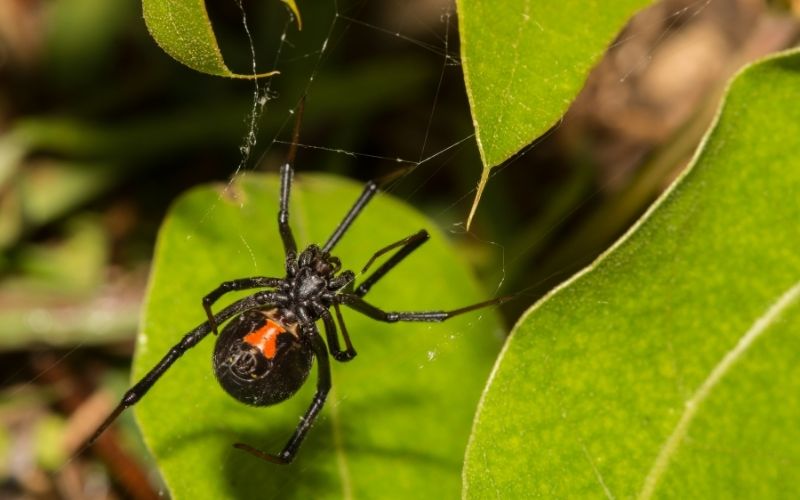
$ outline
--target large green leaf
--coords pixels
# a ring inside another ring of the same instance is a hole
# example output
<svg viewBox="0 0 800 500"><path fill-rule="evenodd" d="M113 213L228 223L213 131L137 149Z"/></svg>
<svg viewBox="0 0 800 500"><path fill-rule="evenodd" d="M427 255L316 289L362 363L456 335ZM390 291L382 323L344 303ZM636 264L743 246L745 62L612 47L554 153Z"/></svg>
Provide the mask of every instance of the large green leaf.
<svg viewBox="0 0 800 500"><path fill-rule="evenodd" d="M441 324L381 324L345 310L347 324L359 356L347 364L333 363L333 394L292 466L270 465L231 447L239 440L273 452L279 451L292 433L314 390L314 373L299 394L281 405L263 408L248 407L227 396L216 382L210 362L214 339L209 337L175 364L136 408L143 433L175 498L403 498L423 494L432 499L458 496L463 455L477 401L503 337L495 314L487 310ZM239 179L224 193L219 185L197 188L183 197L174 205L161 230L134 369L135 378L141 377L189 330L204 319L200 298L224 280L255 275L283 275L283 252L276 225L278 182L275 177L250 175ZM434 238L376 286L369 299L376 304L397 310L453 308L485 297L439 231L433 231ZM324 241L361 190L352 182L324 175L299 175L293 192L291 219L299 245ZM425 217L387 195L377 196L336 249L346 266L358 271L376 249L432 224Z"/></svg>
<svg viewBox="0 0 800 500"><path fill-rule="evenodd" d="M557 122L582 87L590 69L600 58L608 45L635 11L649 4L650 0L563 0L556 2L549 0L526 0L522 2L482 0L457 0L462 66L479 150L484 167L470 218L471 219L488 177L489 170L509 158Z"/></svg>
<svg viewBox="0 0 800 500"><path fill-rule="evenodd" d="M258 74L238 74L231 71L224 62L206 9L205 0L142 0L143 12L145 22L151 35L161 48L176 60L197 71L218 76L249 79L270 76L278 72L270 72ZM294 0L282 0L295 16L300 27L300 15Z"/></svg>
<svg viewBox="0 0 800 500"><path fill-rule="evenodd" d="M800 251L800 51L750 66L733 81L718 119L688 171L628 234L591 267L531 309L517 324L483 397L467 453L464 477L467 497L589 496L619 498L662 496L678 498L717 497L797 497L800 488Z"/></svg>

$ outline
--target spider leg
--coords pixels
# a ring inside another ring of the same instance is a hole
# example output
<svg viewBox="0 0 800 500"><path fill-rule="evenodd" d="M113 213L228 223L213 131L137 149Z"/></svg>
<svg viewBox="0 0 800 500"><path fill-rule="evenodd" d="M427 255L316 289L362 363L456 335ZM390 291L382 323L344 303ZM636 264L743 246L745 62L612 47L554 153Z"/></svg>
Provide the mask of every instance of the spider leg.
<svg viewBox="0 0 800 500"><path fill-rule="evenodd" d="M203 307L207 315L209 323L214 334L218 336L218 324L211 311L211 306L220 298L225 294L230 292L254 288L259 288L276 287L281 281L280 279L267 277L251 277L224 282L211 292L205 296L202 301Z"/></svg>
<svg viewBox="0 0 800 500"><path fill-rule="evenodd" d="M147 373L144 377L125 393L118 405L79 450L78 454L93 444L97 439L116 419L123 411L137 403L169 368L176 361L186 352L196 345L212 331L210 322L204 322L185 335L178 344L172 347L156 366ZM234 316L248 310L284 300L285 296L276 293L258 292L252 295L236 301L219 312L215 317L216 323L221 323Z"/></svg>
<svg viewBox="0 0 800 500"><path fill-rule="evenodd" d="M329 239L322 248L322 252L330 252L354 221L367 204L375 195L378 191L379 187L385 186L398 177L404 175L414 169L418 165L413 165L409 167L400 169L386 176L367 182L361 194L345 217L339 224Z"/></svg>
<svg viewBox="0 0 800 500"><path fill-rule="evenodd" d="M511 296L504 296L448 311L420 311L388 312L368 303L358 296L354 294L343 293L337 295L337 299L343 304L348 306L354 310L371 318L379 321L392 323L397 322L441 322L458 315L486 307L501 304L511 299Z"/></svg>
<svg viewBox="0 0 800 500"><path fill-rule="evenodd" d="M320 308L319 313L324 323L326 336L329 352L337 361L344 362L352 360L357 354L352 344L345 326L339 307L338 303L334 303L335 308L339 325L346 348L345 350L341 350L338 338L336 324L335 320L328 310L324 308Z"/></svg>
<svg viewBox="0 0 800 500"><path fill-rule="evenodd" d="M416 233L379 250L373 255L361 271L365 272L377 258L397 247L402 247L376 270L363 281L354 291L355 295L362 297L366 295L374 284L416 249L430 239L429 233L423 229Z"/></svg>
<svg viewBox="0 0 800 500"><path fill-rule="evenodd" d="M297 248L296 244L289 222L289 199L293 175L292 165L288 162L280 168L281 181L280 196L280 206L278 216L279 231L284 247L286 257L292 254L296 254Z"/></svg>
<svg viewBox="0 0 800 500"><path fill-rule="evenodd" d="M373 181L369 181L365 186L362 193L340 223L336 228L333 233L325 244L322 249L323 252L330 252L351 225L367 204L374 196L377 192L378 188L377 182Z"/></svg>
<svg viewBox="0 0 800 500"><path fill-rule="evenodd" d="M283 244L286 256L297 253L297 247L289 222L289 201L291 188L293 177L293 164L296 157L296 153L303 113L305 97L303 97L298 104L293 132L292 141L285 164L281 166L280 171L281 180L279 209L278 218L279 231Z"/></svg>
<svg viewBox="0 0 800 500"><path fill-rule="evenodd" d="M277 455L270 454L243 443L236 443L233 447L247 452L261 459L278 464L288 464L292 462L299 448L323 406L331 387L330 364L326 347L316 327L311 321L302 325L306 330L302 333L310 339L315 356L318 362L317 377L317 390L309 407L301 419L300 423L282 451Z"/></svg>
<svg viewBox="0 0 800 500"><path fill-rule="evenodd" d="M347 359L344 359L344 361L348 361L354 358L357 354L352 344L338 303L334 303L334 307L336 312L337 320L347 349L341 356L347 355ZM340 358L335 358L338 360Z"/></svg>

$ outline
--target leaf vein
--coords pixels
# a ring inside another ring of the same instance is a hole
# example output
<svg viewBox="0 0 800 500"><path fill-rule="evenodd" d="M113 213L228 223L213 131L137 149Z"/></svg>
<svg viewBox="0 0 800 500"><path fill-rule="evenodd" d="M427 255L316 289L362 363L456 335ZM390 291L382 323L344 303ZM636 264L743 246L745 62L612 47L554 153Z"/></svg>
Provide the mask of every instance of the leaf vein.
<svg viewBox="0 0 800 500"><path fill-rule="evenodd" d="M758 318L748 331L741 337L735 347L729 351L715 367L690 399L686 401L683 414L673 430L666 440L644 480L644 484L638 498L643 499L648 499L652 497L659 482L665 473L673 456L688 433L688 429L701 404L707 399L711 392L732 367L746 352L754 343L781 315L789 307L800 297L800 281L781 296L762 316Z"/></svg>
<svg viewBox="0 0 800 500"><path fill-rule="evenodd" d="M582 450L586 458L590 464L593 472L598 482L602 488L606 496L610 500L615 500L616 497L614 496L606 484L600 472L590 454L585 444L581 443Z"/></svg>
<svg viewBox="0 0 800 500"><path fill-rule="evenodd" d="M510 91L514 84L515 76L519 61L519 44L525 27L525 23L519 23L514 42L511 45L513 56L513 63L511 67L506 87L499 97L504 101L501 107L501 111L496 122L491 139L491 147L495 147L496 141L501 130L505 116L505 112L517 103L513 95ZM526 0L524 4L522 16L526 23L530 18L530 3ZM491 167L488 163L484 162L484 169Z"/></svg>

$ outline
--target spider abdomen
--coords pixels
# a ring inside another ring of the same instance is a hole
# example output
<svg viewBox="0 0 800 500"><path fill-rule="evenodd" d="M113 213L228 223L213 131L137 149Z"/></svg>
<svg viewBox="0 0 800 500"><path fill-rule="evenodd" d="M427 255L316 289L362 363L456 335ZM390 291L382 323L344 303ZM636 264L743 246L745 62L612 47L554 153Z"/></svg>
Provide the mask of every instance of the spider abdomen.
<svg viewBox="0 0 800 500"><path fill-rule="evenodd" d="M302 343L293 329L288 328L275 317L275 311L250 310L230 321L220 333L214 351L213 362L216 378L225 391L238 400L252 406L266 406L278 403L291 397L304 383L310 371L313 359L312 350Z"/></svg>

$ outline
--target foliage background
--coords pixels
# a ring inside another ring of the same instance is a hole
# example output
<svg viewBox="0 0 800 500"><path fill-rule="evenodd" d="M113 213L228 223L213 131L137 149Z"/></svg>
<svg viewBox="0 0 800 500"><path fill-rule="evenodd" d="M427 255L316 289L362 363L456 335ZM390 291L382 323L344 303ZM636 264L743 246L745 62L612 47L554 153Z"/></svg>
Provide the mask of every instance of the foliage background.
<svg viewBox="0 0 800 500"><path fill-rule="evenodd" d="M60 0L44 1L9 0L0 4L0 382L0 496L95 498L124 495L146 497L161 486L130 420L95 452L63 466L63 459L126 387L132 346L156 233L170 203L185 189L204 182L230 179L241 160L239 148L248 129L253 83L212 78L185 69L162 53L146 33L137 1ZM672 1L660 2L634 17L596 68L564 118L534 146L495 171L470 233L463 234L463 225L481 165L477 148L470 142L417 169L392 188L395 195L432 217L452 235L460 254L467 256L489 295L502 283L501 291L522 293L502 311L510 324L537 298L587 263L628 227L683 168L709 122L726 79L746 61L795 43L799 31L792 4L765 4L756 0ZM259 124L259 148L245 168L273 172L286 151L271 138L287 139L287 113L314 77L301 142L361 153L355 157L323 150L301 149L298 169L333 173L361 180L394 171L396 163L363 155L422 159L471 134L472 126L459 65L443 63L443 39L447 34L449 54L459 54L453 5L432 0L410 2L320 2L303 6L305 28L285 48L283 74L271 82L271 101ZM229 67L247 72L250 54L235 2L208 5ZM268 69L287 18L279 2L254 2L246 7L261 64ZM337 10L346 16L330 38L334 48L318 67L316 54ZM429 52L414 41L439 49Z"/></svg>

